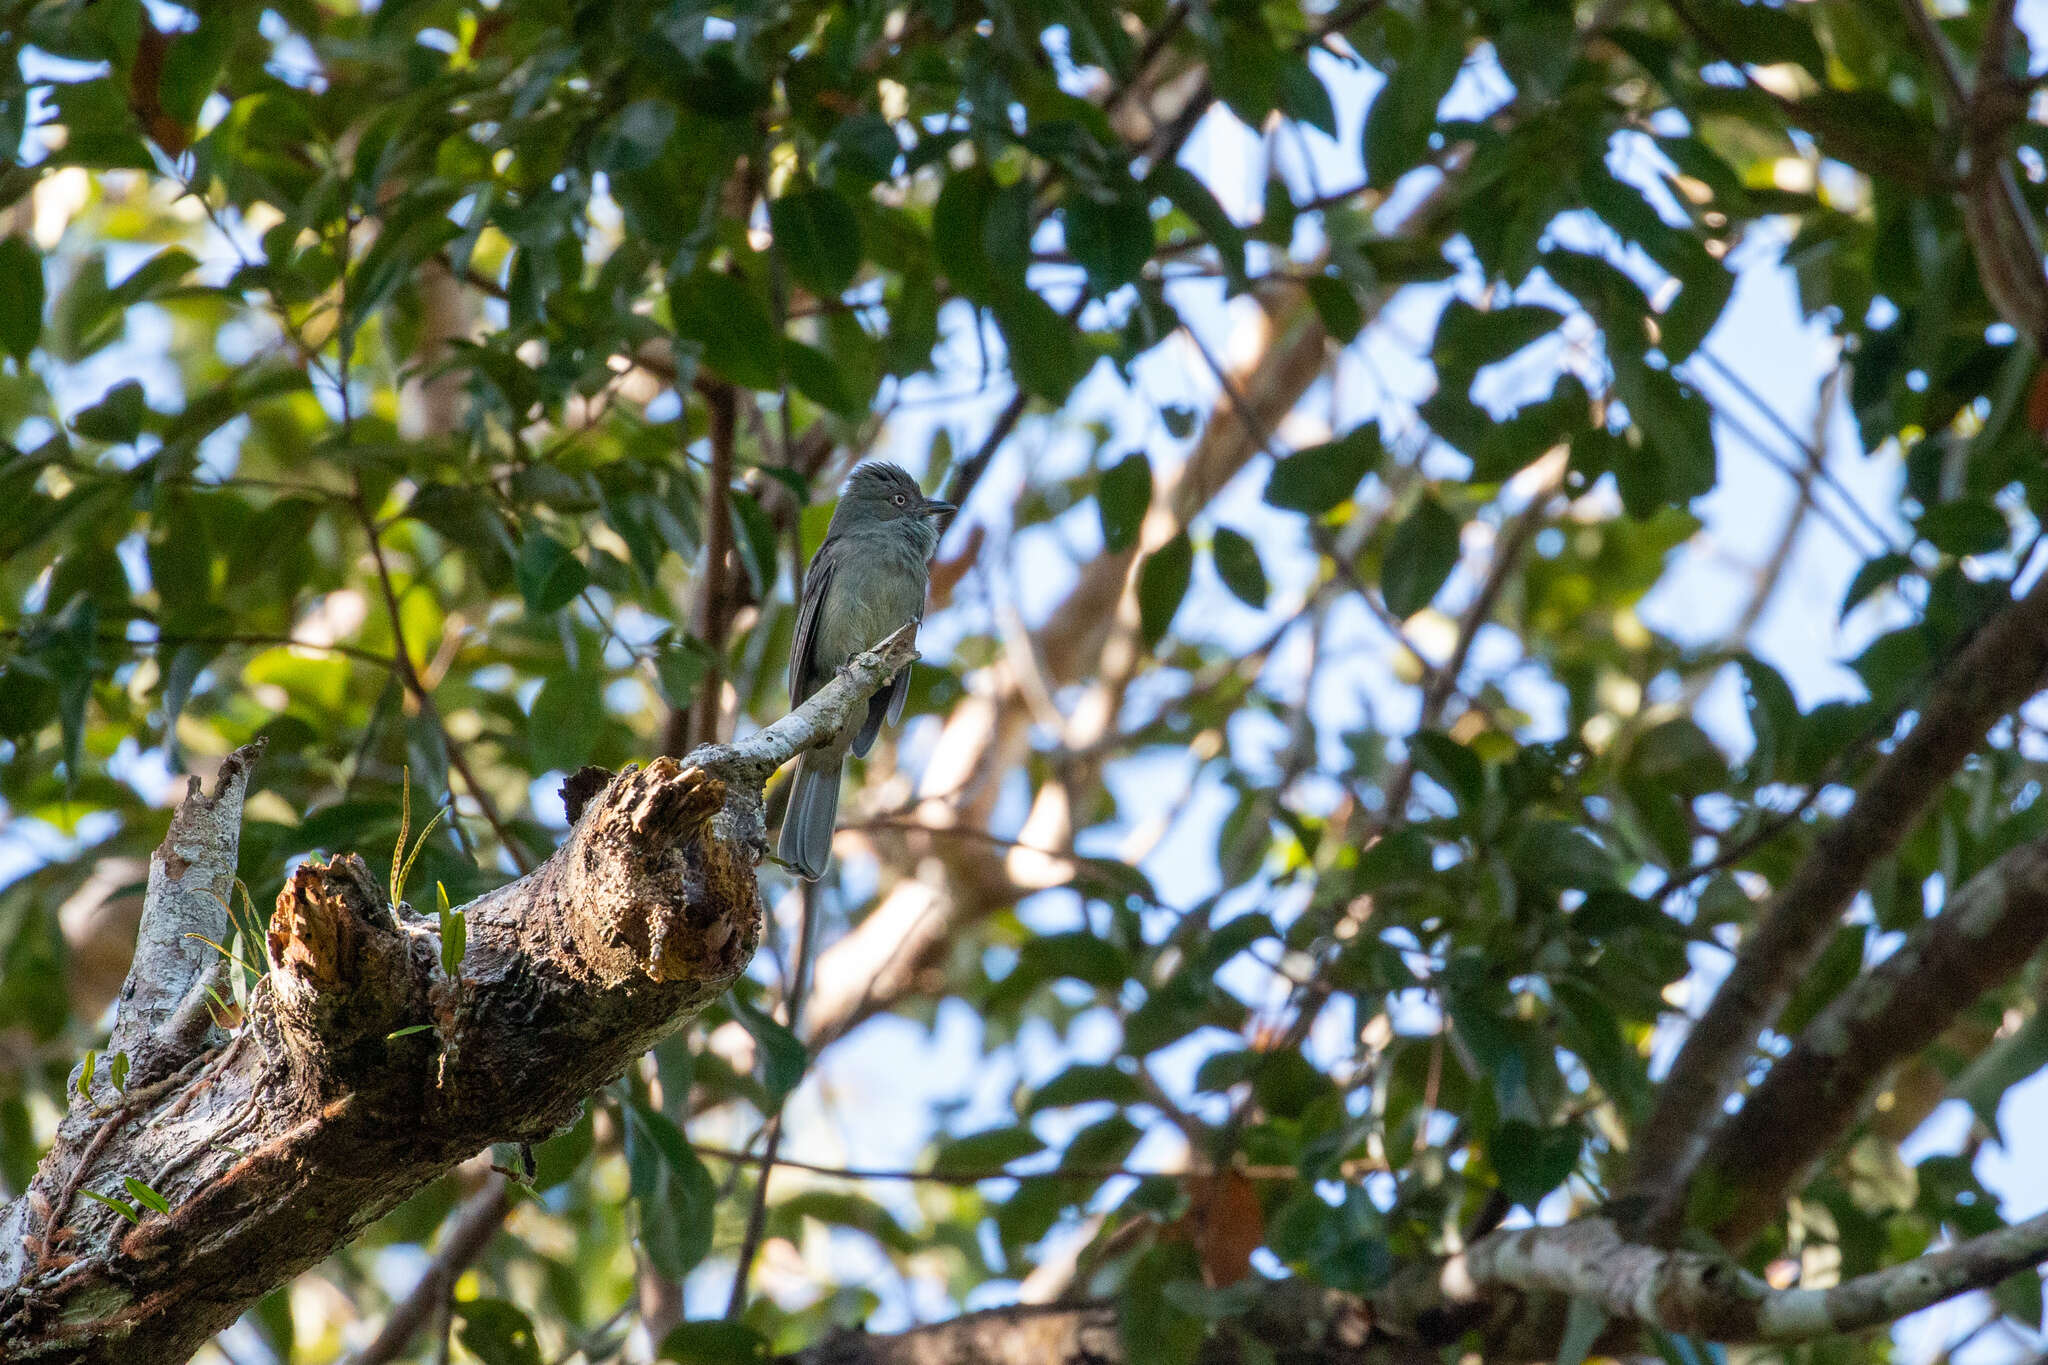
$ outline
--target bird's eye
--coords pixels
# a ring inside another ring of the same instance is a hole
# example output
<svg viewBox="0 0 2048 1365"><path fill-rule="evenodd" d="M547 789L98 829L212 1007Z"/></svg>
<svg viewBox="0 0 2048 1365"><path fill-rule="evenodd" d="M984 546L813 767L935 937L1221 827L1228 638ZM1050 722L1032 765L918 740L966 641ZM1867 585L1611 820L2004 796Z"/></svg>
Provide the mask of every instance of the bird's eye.
<svg viewBox="0 0 2048 1365"><path fill-rule="evenodd" d="M891 500L894 505L900 508L907 504L907 495L899 492L893 496Z"/></svg>

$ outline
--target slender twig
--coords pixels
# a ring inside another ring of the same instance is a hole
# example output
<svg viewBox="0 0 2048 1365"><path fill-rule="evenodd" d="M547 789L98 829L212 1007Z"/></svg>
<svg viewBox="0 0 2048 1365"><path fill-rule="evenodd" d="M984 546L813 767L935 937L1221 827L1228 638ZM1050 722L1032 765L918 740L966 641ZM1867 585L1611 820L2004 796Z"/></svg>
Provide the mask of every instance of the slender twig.
<svg viewBox="0 0 2048 1365"><path fill-rule="evenodd" d="M450 765L461 776L479 810L522 874L532 872L534 864L529 853L513 838L489 794L476 777L464 749L442 720L430 689L425 684L411 658L404 636L401 609L381 543L381 537L365 497L359 487L351 502L366 533L375 572L393 634L393 664L403 686L412 693L423 717L438 731L448 755Z"/></svg>
<svg viewBox="0 0 2048 1365"><path fill-rule="evenodd" d="M451 1219L439 1253L407 1297L396 1304L375 1338L348 1365L386 1365L404 1353L420 1331L440 1314L457 1279L483 1254L512 1208L510 1184L504 1175L493 1172Z"/></svg>

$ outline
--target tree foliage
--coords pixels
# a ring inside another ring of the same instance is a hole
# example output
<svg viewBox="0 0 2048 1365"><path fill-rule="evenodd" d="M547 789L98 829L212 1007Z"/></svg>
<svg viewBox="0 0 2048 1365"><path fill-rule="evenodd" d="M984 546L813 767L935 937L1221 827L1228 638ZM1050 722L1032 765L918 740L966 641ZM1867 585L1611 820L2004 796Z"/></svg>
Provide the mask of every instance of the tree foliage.
<svg viewBox="0 0 2048 1365"><path fill-rule="evenodd" d="M701 1319L764 1237L817 1251L730 1324L679 1327L670 1359L744 1359L906 1307L997 1302L1032 1277L1117 1297L1131 1360L1185 1360L1203 1340L1237 1341L1251 1273L1367 1296L1523 1208L1552 1221L1633 1192L1747 1264L1851 1278L2001 1225L1966 1152L1906 1163L1899 1146L1949 1096L1996 1142L2001 1096L2041 1068L2036 913L1909 1046L1873 1027L1883 1064L1769 1189L1722 1147L1648 1174L1630 1163L1643 1134L1709 1137L1729 1089L1829 1022L1903 936L1926 932L1957 889L2048 837L2024 678L1956 661L2015 612L2043 510L2043 131L2010 5L1935 11L1837 0L1366 0L1362 3L454 3L169 5L77 0L0 6L0 777L14 858L0 911L0 1187L25 1189L126 963L140 864L165 831L170 778L266 738L239 858L259 920L297 859L393 847L411 801L412 887L462 902L529 869L560 841L559 775L724 737L780 715L795 566L820 537L837 477L869 452L905 459L965 508L944 549L902 743L866 765L835 882L816 895L816 980L798 1009L798 898L750 980L551 1139L453 1308L452 1339L491 1365L606 1349L673 1280ZM766 1142L807 1157L831 1131L807 1097L879 1013L934 1025L939 1000L967 1006L985 1062L1020 1081L971 1124L942 1115L907 1187L784 1171L755 1210L758 1165L698 1153ZM1798 510L1754 589L1720 578L1735 633L1659 629L1646 602L1695 564L1705 517L1745 515L1731 448L1782 458ZM1754 402L1716 333L1740 277L1791 272L1807 341L1842 358L1799 427ZM1818 702L1748 644L1803 534L1841 537L1862 565L1810 634L1853 642L1854 691ZM1698 1061L1706 1108L1670 1097L1651 1043L1767 914L1792 927L1781 1001L1733 1018L1735 1052ZM381 1253L431 1239L465 1188L451 1175L315 1272L372 1321L391 1309ZM342 1317L280 1287L237 1330L281 1361L335 1359ZM1883 806L1861 799L1899 740L1989 709ZM1435 387L1354 395L1403 337L1423 348ZM1896 504L1865 512L1836 473L1870 459L1897 470ZM1998 1310L2039 1327L2039 1277L2004 1283ZM1826 857L1843 894L1818 914L1792 890ZM1711 724L1713 686L1740 688L1742 725ZM1797 1349L1818 1361L1884 1348L1835 1338ZM257 924L223 950L257 961Z"/></svg>

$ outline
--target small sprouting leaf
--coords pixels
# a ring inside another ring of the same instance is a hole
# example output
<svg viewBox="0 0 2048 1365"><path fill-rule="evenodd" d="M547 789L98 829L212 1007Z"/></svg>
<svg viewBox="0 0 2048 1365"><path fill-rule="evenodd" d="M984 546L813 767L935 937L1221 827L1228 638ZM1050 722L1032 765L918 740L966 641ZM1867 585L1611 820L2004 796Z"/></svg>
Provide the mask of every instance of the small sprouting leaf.
<svg viewBox="0 0 2048 1365"><path fill-rule="evenodd" d="M1248 538L1235 530L1219 526L1215 531L1212 546L1212 557L1219 576L1230 591L1242 601L1256 609L1263 609L1267 602L1269 585L1256 548Z"/></svg>
<svg viewBox="0 0 2048 1365"><path fill-rule="evenodd" d="M762 1051L762 1080L772 1102L778 1101L791 1092L801 1080L808 1064L808 1055L803 1043L785 1026L762 1011L735 991L727 994L727 1004L735 1018L753 1038Z"/></svg>
<svg viewBox="0 0 2048 1365"><path fill-rule="evenodd" d="M430 1030L435 1026L429 1023L423 1023L407 1026L390 1032L385 1035L387 1042Z"/></svg>
<svg viewBox="0 0 2048 1365"><path fill-rule="evenodd" d="M89 1049L84 1055L76 1086L77 1094L88 1103L92 1103L91 1088L96 1072L98 1057L96 1050Z"/></svg>
<svg viewBox="0 0 2048 1365"><path fill-rule="evenodd" d="M112 1209L132 1223L139 1224L142 1220L141 1211L125 1200L88 1189L80 1188L79 1193Z"/></svg>
<svg viewBox="0 0 2048 1365"><path fill-rule="evenodd" d="M165 1197L147 1184L132 1176L123 1178L124 1186L137 1205L148 1208L160 1213L167 1214L171 1213L171 1206Z"/></svg>
<svg viewBox="0 0 2048 1365"><path fill-rule="evenodd" d="M440 934L440 960L443 971L451 980L459 979L461 964L466 953L467 939L466 912L452 908L444 885L437 881L437 917Z"/></svg>
<svg viewBox="0 0 2048 1365"><path fill-rule="evenodd" d="M1164 638L1185 596L1192 574L1193 548L1184 530L1146 557L1139 570L1138 587L1141 635L1148 648L1155 646Z"/></svg>
<svg viewBox="0 0 2048 1365"><path fill-rule="evenodd" d="M1102 473L1098 484L1097 501L1105 549L1112 552L1122 552L1133 545L1151 500L1153 481L1149 460L1143 452L1133 452Z"/></svg>
<svg viewBox="0 0 2048 1365"><path fill-rule="evenodd" d="M125 1052L118 1052L109 1059L108 1069L110 1082L117 1091L125 1091L125 1083L129 1070L129 1058Z"/></svg>

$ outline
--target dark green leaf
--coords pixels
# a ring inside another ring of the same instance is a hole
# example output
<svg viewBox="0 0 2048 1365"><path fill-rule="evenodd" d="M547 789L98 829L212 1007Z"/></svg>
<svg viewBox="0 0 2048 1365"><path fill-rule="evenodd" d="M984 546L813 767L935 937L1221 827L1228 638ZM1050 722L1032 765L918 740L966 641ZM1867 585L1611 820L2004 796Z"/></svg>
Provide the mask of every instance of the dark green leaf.
<svg viewBox="0 0 2048 1365"><path fill-rule="evenodd" d="M1504 1194L1514 1202L1532 1209L1552 1190L1562 1184L1576 1166L1584 1134L1573 1124L1547 1130L1518 1120L1508 1120L1499 1127L1489 1149Z"/></svg>
<svg viewBox="0 0 2048 1365"><path fill-rule="evenodd" d="M1267 579L1256 548L1248 538L1231 528L1218 526L1215 531L1212 546L1212 556L1219 576L1230 591L1242 601L1256 609L1264 609L1269 591Z"/></svg>
<svg viewBox="0 0 2048 1365"><path fill-rule="evenodd" d="M1380 582L1388 608L1404 619L1428 606L1459 561L1461 522L1433 497L1425 497L1394 529L1383 555Z"/></svg>
<svg viewBox="0 0 2048 1365"><path fill-rule="evenodd" d="M512 1303L496 1299L475 1299L455 1302L453 1311L459 1322L457 1337L463 1347L486 1365L541 1365L543 1360L532 1322L525 1312Z"/></svg>
<svg viewBox="0 0 2048 1365"><path fill-rule="evenodd" d="M1075 1063L1033 1091L1024 1113L1035 1114L1045 1109L1102 1101L1123 1104L1138 1103L1143 1097L1142 1089L1131 1074L1113 1065Z"/></svg>
<svg viewBox="0 0 2048 1365"><path fill-rule="evenodd" d="M71 425L79 435L108 444L124 444L134 441L141 431L147 411L143 388L136 380L125 380L115 385L96 403L80 411L73 417Z"/></svg>
<svg viewBox="0 0 2048 1365"><path fill-rule="evenodd" d="M516 572L518 587L529 611L539 616L556 611L566 606L580 594L589 582L587 570L569 548L545 533L536 532L529 535L522 546Z"/></svg>
<svg viewBox="0 0 2048 1365"><path fill-rule="evenodd" d="M1361 479L1376 466L1381 457L1380 431L1376 422L1363 425L1335 441L1301 450L1277 460L1267 483L1264 501L1275 506L1320 517L1351 497Z"/></svg>
<svg viewBox="0 0 2048 1365"><path fill-rule="evenodd" d="M573 771L590 761L605 718L600 677L583 671L552 674L536 693L528 719L527 730L534 772Z"/></svg>
<svg viewBox="0 0 2048 1365"><path fill-rule="evenodd" d="M1134 194L1104 200L1077 193L1069 198L1063 210L1067 250L1088 273L1090 291L1099 297L1138 278L1153 251L1153 226L1146 200Z"/></svg>
<svg viewBox="0 0 2048 1365"><path fill-rule="evenodd" d="M1991 553L2005 548L2010 536L2010 528L2003 513L1989 501L1970 499L1939 504L1927 510L1916 522L1917 532L1938 550L1957 557Z"/></svg>
<svg viewBox="0 0 2048 1365"><path fill-rule="evenodd" d="M1152 195L1163 195L1198 227L1218 253L1227 278L1233 291L1247 287L1248 279L1245 273L1245 232L1233 222L1208 187L1191 172L1176 162L1169 162L1152 171L1146 187Z"/></svg>
<svg viewBox="0 0 2048 1365"><path fill-rule="evenodd" d="M1184 530L1146 557L1139 570L1138 589L1141 635L1148 648L1155 646L1164 638L1182 602L1191 579L1193 554L1191 541Z"/></svg>
<svg viewBox="0 0 2048 1365"><path fill-rule="evenodd" d="M1102 473L1097 490L1097 502L1105 549L1111 552L1121 552L1133 546L1151 500L1153 481L1149 461L1142 451L1130 453Z"/></svg>
<svg viewBox="0 0 2048 1365"><path fill-rule="evenodd" d="M1017 1124L944 1140L940 1145L932 1164L932 1173L936 1175L957 1176L999 1171L1011 1162L1044 1150L1046 1144L1025 1124Z"/></svg>
<svg viewBox="0 0 2048 1365"><path fill-rule="evenodd" d="M632 1193L639 1210L639 1237L651 1263L665 1276L680 1280L710 1251L717 1191L711 1176L671 1119L633 1099L625 1104L626 1155Z"/></svg>
<svg viewBox="0 0 2048 1365"><path fill-rule="evenodd" d="M669 297L673 323L679 336L698 344L705 364L744 389L773 390L780 384L781 339L763 303L743 280L721 272L702 268L672 286Z"/></svg>
<svg viewBox="0 0 2048 1365"><path fill-rule="evenodd" d="M795 1089L805 1073L809 1059L803 1043L784 1025L760 1010L735 990L727 994L726 1001L734 1016L753 1038L760 1049L762 1080L772 1102L778 1101Z"/></svg>
<svg viewBox="0 0 2048 1365"><path fill-rule="evenodd" d="M42 257L25 236L0 237L0 352L13 356L18 363L25 363L39 336L45 294Z"/></svg>
<svg viewBox="0 0 2048 1365"><path fill-rule="evenodd" d="M764 1365L770 1358L769 1342L752 1328L741 1323L722 1321L684 1322L671 1330L662 1340L657 1359L685 1365Z"/></svg>
<svg viewBox="0 0 2048 1365"><path fill-rule="evenodd" d="M862 260L860 224L850 205L838 194L826 188L810 187L771 201L768 209L775 242L794 277L812 291L824 297L836 297L853 281Z"/></svg>

